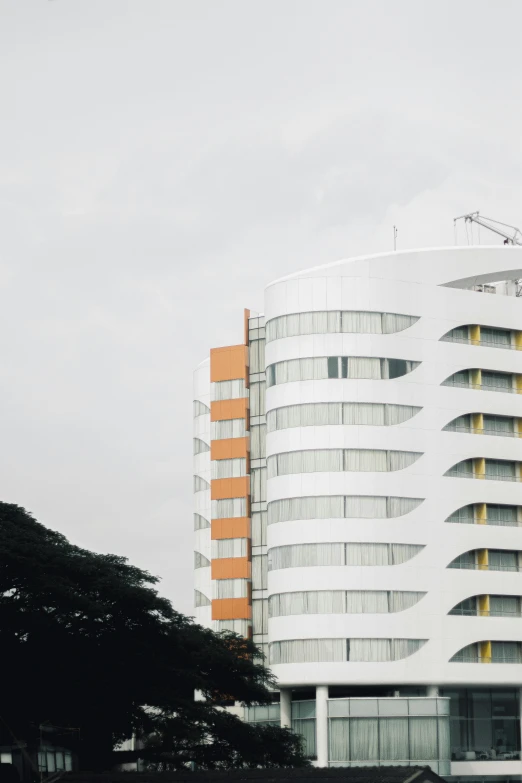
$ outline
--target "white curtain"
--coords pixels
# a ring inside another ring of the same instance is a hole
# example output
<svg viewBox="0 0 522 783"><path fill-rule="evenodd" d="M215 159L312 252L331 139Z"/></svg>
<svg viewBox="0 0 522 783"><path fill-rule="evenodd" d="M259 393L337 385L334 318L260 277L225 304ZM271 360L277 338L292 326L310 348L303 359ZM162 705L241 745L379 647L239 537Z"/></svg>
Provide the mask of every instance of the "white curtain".
<svg viewBox="0 0 522 783"><path fill-rule="evenodd" d="M297 640L275 642L269 645L270 651L270 664L292 663L311 662L337 662L346 661L346 640L342 639L301 639Z"/></svg>
<svg viewBox="0 0 522 783"><path fill-rule="evenodd" d="M505 571L518 571L518 551L496 550L489 549L488 566L490 570Z"/></svg>
<svg viewBox="0 0 522 783"><path fill-rule="evenodd" d="M391 559L390 564L397 565L406 562L416 556L421 551L424 549L424 545L398 544L391 544Z"/></svg>
<svg viewBox="0 0 522 783"><path fill-rule="evenodd" d="M511 374L483 371L481 374L481 382L482 386L492 387L493 389L502 390L510 390L512 387L512 376Z"/></svg>
<svg viewBox="0 0 522 783"><path fill-rule="evenodd" d="M264 415L266 410L265 405L265 401L266 381L261 381L259 382L252 382L250 385L250 415L255 416Z"/></svg>
<svg viewBox="0 0 522 783"><path fill-rule="evenodd" d="M210 485L205 479L198 475L193 475L193 489L194 493L201 491L210 490Z"/></svg>
<svg viewBox="0 0 522 783"><path fill-rule="evenodd" d="M467 663L469 662L474 663L478 662L478 645L475 643L465 647L457 652L450 660L452 662L462 662Z"/></svg>
<svg viewBox="0 0 522 783"><path fill-rule="evenodd" d="M382 314L377 312L355 311L344 311L341 313L342 331L346 333L382 333Z"/></svg>
<svg viewBox="0 0 522 783"><path fill-rule="evenodd" d="M246 476L246 458L233 458L235 459L213 460L211 462L211 479L218 479L236 477L242 477Z"/></svg>
<svg viewBox="0 0 522 783"><path fill-rule="evenodd" d="M215 632L226 631L230 631L238 634L246 638L251 630L251 623L249 620L239 619L230 619L226 620L213 620L213 629Z"/></svg>
<svg viewBox="0 0 522 783"><path fill-rule="evenodd" d="M422 408L415 406L411 406L391 404L385 404L385 423L388 425L396 425L408 420L417 414Z"/></svg>
<svg viewBox="0 0 522 783"><path fill-rule="evenodd" d="M485 474L488 479L507 480L516 481L517 463L509 461L501 460L486 459L485 464Z"/></svg>
<svg viewBox="0 0 522 783"><path fill-rule="evenodd" d="M252 621L254 633L259 634L264 634L268 633L268 626L267 622L268 618L268 599L256 599L252 601Z"/></svg>
<svg viewBox="0 0 522 783"><path fill-rule="evenodd" d="M194 456L198 454L210 451L210 446L199 438L193 438L193 452Z"/></svg>
<svg viewBox="0 0 522 783"><path fill-rule="evenodd" d="M198 590L194 590L194 607L211 606L211 601L203 593Z"/></svg>
<svg viewBox="0 0 522 783"><path fill-rule="evenodd" d="M379 736L380 760L409 761L409 745L408 718L379 718Z"/></svg>
<svg viewBox="0 0 522 783"><path fill-rule="evenodd" d="M404 469L408 467L418 460L423 454L419 452L399 451L388 451L388 458L387 469L390 471L395 471Z"/></svg>
<svg viewBox="0 0 522 783"><path fill-rule="evenodd" d="M446 341L469 342L469 327L466 325L452 329L441 338L442 341Z"/></svg>
<svg viewBox="0 0 522 783"><path fill-rule="evenodd" d="M246 421L243 417L238 419L230 419L211 422L211 438L215 440L244 437L246 433Z"/></svg>
<svg viewBox="0 0 522 783"><path fill-rule="evenodd" d="M264 458L266 454L266 424L257 425L251 426L250 435L250 439L251 459L255 459Z"/></svg>
<svg viewBox="0 0 522 783"><path fill-rule="evenodd" d="M489 612L491 616L504 616L513 617L520 616L520 597L516 596L490 595L490 607Z"/></svg>
<svg viewBox="0 0 522 783"><path fill-rule="evenodd" d="M513 417L503 416L483 415L483 422L484 432L492 434L509 435L514 435L514 421Z"/></svg>
<svg viewBox="0 0 522 783"><path fill-rule="evenodd" d="M388 613L388 595L387 591L348 591L346 594L346 612L355 614L360 613Z"/></svg>
<svg viewBox="0 0 522 783"><path fill-rule="evenodd" d="M206 415L210 413L209 407L199 400L193 400L193 419L201 415Z"/></svg>
<svg viewBox="0 0 522 783"><path fill-rule="evenodd" d="M446 521L452 523L465 523L470 524L474 522L474 507L472 504L462 507L454 512L448 517Z"/></svg>
<svg viewBox="0 0 522 783"><path fill-rule="evenodd" d="M329 744L330 750L329 757L331 761L349 761L350 757L350 753L349 740L350 734L349 730L350 722L349 718L329 718Z"/></svg>
<svg viewBox="0 0 522 783"><path fill-rule="evenodd" d="M469 370L464 370L453 374L446 379L442 384L443 385L451 386L468 387L470 384L470 377Z"/></svg>
<svg viewBox="0 0 522 783"><path fill-rule="evenodd" d="M521 642L501 641L491 641L491 663L522 663L521 650Z"/></svg>
<svg viewBox="0 0 522 783"><path fill-rule="evenodd" d="M344 516L347 518L387 518L387 498L380 496L347 496L343 499L345 500Z"/></svg>
<svg viewBox="0 0 522 783"><path fill-rule="evenodd" d="M310 614L340 614L345 612L344 597L344 591L334 591L323 590L319 591L310 591L304 593L305 613Z"/></svg>
<svg viewBox="0 0 522 783"><path fill-rule="evenodd" d="M437 718L423 717L409 718L409 724L410 760L433 760L438 758L437 725Z"/></svg>
<svg viewBox="0 0 522 783"><path fill-rule="evenodd" d="M210 522L201 515L195 512L193 516L194 518L194 530L198 530L208 528L210 527Z"/></svg>
<svg viewBox="0 0 522 783"><path fill-rule="evenodd" d="M426 593L413 591L391 591L389 594L389 611L393 613L400 612L412 607L424 597Z"/></svg>
<svg viewBox="0 0 522 783"><path fill-rule="evenodd" d="M424 500L419 498L395 497L388 497L388 517L393 518L405 515L416 509Z"/></svg>
<svg viewBox="0 0 522 783"><path fill-rule="evenodd" d="M233 518L246 517L246 498L227 498L229 499L215 500L211 500L211 515L213 519Z"/></svg>
<svg viewBox="0 0 522 783"><path fill-rule="evenodd" d="M385 543L353 543L351 544L346 544L346 564L353 566L365 566L386 565L390 564L389 545Z"/></svg>
<svg viewBox="0 0 522 783"><path fill-rule="evenodd" d="M213 598L219 599L246 598L249 594L249 580L245 579L220 579L212 581L213 593Z"/></svg>
<svg viewBox="0 0 522 783"><path fill-rule="evenodd" d="M391 660L400 660L409 657L420 649L426 642L426 640L410 639L392 639L390 647L391 653Z"/></svg>
<svg viewBox="0 0 522 783"><path fill-rule="evenodd" d="M306 756L315 757L316 753L316 719L292 719L292 731L302 736L304 740L304 751Z"/></svg>
<svg viewBox="0 0 522 783"><path fill-rule="evenodd" d="M210 562L205 556L198 552L194 550L194 570L203 567L210 567Z"/></svg>
<svg viewBox="0 0 522 783"><path fill-rule="evenodd" d="M268 570L277 570L285 568L317 566L318 565L344 565L344 544L336 543L324 543L322 544L307 544L277 547L269 550L270 565Z"/></svg>
<svg viewBox="0 0 522 783"><path fill-rule="evenodd" d="M352 718L350 721L350 759L353 761L377 761L379 758L378 745L378 720L375 718Z"/></svg>
<svg viewBox="0 0 522 783"><path fill-rule="evenodd" d="M381 360L374 357L348 357L347 362L347 375L343 376L352 379L381 379Z"/></svg>
<svg viewBox="0 0 522 783"><path fill-rule="evenodd" d="M267 577L268 565L267 555L252 555L252 589L267 589Z"/></svg>
<svg viewBox="0 0 522 783"><path fill-rule="evenodd" d="M268 524L301 519L318 519L341 518L344 516L344 500L343 496L313 496L315 497L291 498L274 501L268 504Z"/></svg>
<svg viewBox="0 0 522 783"><path fill-rule="evenodd" d="M487 523L492 525L505 526L515 526L518 524L517 519L517 507L515 506L487 504Z"/></svg>
<svg viewBox="0 0 522 783"><path fill-rule="evenodd" d="M244 379L237 379L215 382L211 383L211 393L213 401L225 400L248 397L248 388L246 387Z"/></svg>
<svg viewBox="0 0 522 783"><path fill-rule="evenodd" d="M251 340L249 346L249 369L251 374L261 373L265 372L265 339L259 339L257 340Z"/></svg>
<svg viewBox="0 0 522 783"><path fill-rule="evenodd" d="M399 314L383 313L382 322L382 331L386 334L396 333L405 330L419 320L419 317Z"/></svg>
<svg viewBox="0 0 522 783"><path fill-rule="evenodd" d="M266 546L267 540L267 511L262 511L260 512L253 512L251 520L252 528L252 546Z"/></svg>
<svg viewBox="0 0 522 783"><path fill-rule="evenodd" d="M438 758L442 760L450 759L451 754L450 735L450 722L448 718L438 718Z"/></svg>
<svg viewBox="0 0 522 783"><path fill-rule="evenodd" d="M226 558L246 557L248 553L248 548L249 540L247 539L233 538L235 539L214 539L211 543L213 559Z"/></svg>
<svg viewBox="0 0 522 783"><path fill-rule="evenodd" d="M263 467L261 468L256 468L251 470L251 499L253 503L262 502L266 502L266 490L267 468Z"/></svg>
<svg viewBox="0 0 522 783"><path fill-rule="evenodd" d="M511 347L511 331L487 327L481 327L480 334L480 340L481 344L507 347Z"/></svg>
<svg viewBox="0 0 522 783"><path fill-rule="evenodd" d="M344 471L350 471L373 472L381 472L387 470L387 454L385 450L357 449L344 449Z"/></svg>
<svg viewBox="0 0 522 783"><path fill-rule="evenodd" d="M349 660L353 662L380 662L392 660L391 658L390 645L391 639L353 638L349 640Z"/></svg>

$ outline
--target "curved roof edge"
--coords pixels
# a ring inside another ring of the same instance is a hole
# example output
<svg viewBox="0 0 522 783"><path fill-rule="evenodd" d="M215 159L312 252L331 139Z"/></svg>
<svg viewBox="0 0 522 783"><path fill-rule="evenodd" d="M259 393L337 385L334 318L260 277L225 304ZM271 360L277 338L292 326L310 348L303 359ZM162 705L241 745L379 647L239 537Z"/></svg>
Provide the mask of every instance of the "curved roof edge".
<svg viewBox="0 0 522 783"><path fill-rule="evenodd" d="M417 248L401 251L390 251L368 255L357 256L339 259L335 261L308 267L291 274L276 279L271 281L266 285L265 289L277 284L304 276L307 273L315 273L322 269L326 270L342 265L369 262L386 258L391 258L399 260L402 258L417 254L426 254L449 251L466 253L473 252L488 252L501 250L503 253L508 252L522 252L522 246L489 245L453 246L446 246L422 248Z"/></svg>

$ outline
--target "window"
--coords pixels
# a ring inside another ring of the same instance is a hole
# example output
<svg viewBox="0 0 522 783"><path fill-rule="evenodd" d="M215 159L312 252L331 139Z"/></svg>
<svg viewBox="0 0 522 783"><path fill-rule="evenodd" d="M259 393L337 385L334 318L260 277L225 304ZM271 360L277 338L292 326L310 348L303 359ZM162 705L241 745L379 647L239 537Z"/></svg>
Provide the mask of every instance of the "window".
<svg viewBox="0 0 522 783"><path fill-rule="evenodd" d="M205 556L198 552L194 550L194 569L205 567L210 567L210 562Z"/></svg>
<svg viewBox="0 0 522 783"><path fill-rule="evenodd" d="M195 493L201 491L210 490L210 485L205 479L198 475L193 475L193 492Z"/></svg>
<svg viewBox="0 0 522 783"><path fill-rule="evenodd" d="M460 416L455 419L447 424L443 429L447 431L462 432L471 432L471 414Z"/></svg>
<svg viewBox="0 0 522 783"><path fill-rule="evenodd" d="M355 471L376 472L401 470L408 467L423 455L417 452L390 451L362 449L324 449L289 452L271 456L267 459L268 478L284 475L317 472L332 472Z"/></svg>
<svg viewBox="0 0 522 783"><path fill-rule="evenodd" d="M252 558L252 589L257 590L261 589L266 590L267 586L268 558L266 554L254 555Z"/></svg>
<svg viewBox="0 0 522 783"><path fill-rule="evenodd" d="M423 499L415 498L373 496L315 496L311 497L290 498L268 502L268 525L288 521L310 519L360 518L393 518L402 516L414 510L422 503Z"/></svg>
<svg viewBox="0 0 522 783"><path fill-rule="evenodd" d="M250 385L250 417L264 415L266 410L265 405L265 401L266 381L261 381L259 382L252 382Z"/></svg>
<svg viewBox="0 0 522 783"><path fill-rule="evenodd" d="M487 479L508 480L512 481L516 480L516 470L517 464L510 461L486 459L485 464L485 475Z"/></svg>
<svg viewBox="0 0 522 783"><path fill-rule="evenodd" d="M484 415L483 418L483 428L485 434L496 435L514 435L514 419L511 417L502 416Z"/></svg>
<svg viewBox="0 0 522 783"><path fill-rule="evenodd" d="M209 407L199 400L193 400L193 419L201 415L207 415L211 413Z"/></svg>
<svg viewBox="0 0 522 783"><path fill-rule="evenodd" d="M237 379L215 382L211 383L211 392L213 401L234 399L248 397L248 389L246 386L244 379Z"/></svg>
<svg viewBox="0 0 522 783"><path fill-rule="evenodd" d="M488 327L481 327L480 332L480 341L481 345L488 345L498 347L511 347L511 331Z"/></svg>
<svg viewBox="0 0 522 783"><path fill-rule="evenodd" d="M511 391L512 387L512 377L510 374L487 371L482 371L481 376L481 380L482 388L488 388L492 390L505 391Z"/></svg>
<svg viewBox="0 0 522 783"><path fill-rule="evenodd" d="M462 601L453 608L449 613L450 615L477 616L477 599L474 595L473 597L466 599Z"/></svg>
<svg viewBox="0 0 522 783"><path fill-rule="evenodd" d="M520 617L520 596L491 595L489 598L489 612L490 616Z"/></svg>
<svg viewBox="0 0 522 783"><path fill-rule="evenodd" d="M332 402L328 403L308 403L288 406L275 409L267 412L267 426L269 432L296 427L337 425L341 424L352 425L363 425L386 426L399 424L411 418L420 411L421 407L379 403Z"/></svg>
<svg viewBox="0 0 522 783"><path fill-rule="evenodd" d="M270 665L290 663L327 662L380 662L398 660L411 656L423 646L427 640L411 639L379 639L368 638L364 639L301 639L269 643L270 659Z"/></svg>
<svg viewBox="0 0 522 783"><path fill-rule="evenodd" d="M451 468L444 474L446 476L455 477L474 478L473 463L473 459L468 459L460 462L455 465Z"/></svg>
<svg viewBox="0 0 522 783"><path fill-rule="evenodd" d="M364 311L313 311L279 316L268 321L266 325L266 338L267 342L288 337L312 334L343 333L389 334L403 331L419 320L417 316Z"/></svg>
<svg viewBox="0 0 522 783"><path fill-rule="evenodd" d="M488 555L488 566L489 570L504 571L518 571L518 552L506 550L494 550L490 549Z"/></svg>
<svg viewBox="0 0 522 783"><path fill-rule="evenodd" d="M450 660L450 662L471 663L477 663L479 660L479 650L478 645L474 643L463 648L454 655Z"/></svg>
<svg viewBox="0 0 522 783"><path fill-rule="evenodd" d="M193 438L193 452L194 456L198 455L198 454L210 451L210 446L199 438Z"/></svg>
<svg viewBox="0 0 522 783"><path fill-rule="evenodd" d="M213 594L213 598L217 599L246 598L250 597L250 582L246 579L220 579L212 581Z"/></svg>
<svg viewBox="0 0 522 783"><path fill-rule="evenodd" d="M492 525L505 526L518 526L517 515L517 507L513 506L492 504L487 504L486 508L487 510L487 523Z"/></svg>
<svg viewBox="0 0 522 783"><path fill-rule="evenodd" d="M521 646L520 642L502 641L491 641L491 663L522 663L521 650Z"/></svg>
<svg viewBox="0 0 522 783"><path fill-rule="evenodd" d="M232 498L217 500L211 500L211 515L212 519L239 518L247 516L247 499L243 497L241 498Z"/></svg>
<svg viewBox="0 0 522 783"><path fill-rule="evenodd" d="M244 637L247 637L251 631L251 621L244 619L228 619L224 620L213 620L213 630L216 632L231 632L236 633Z"/></svg>
<svg viewBox="0 0 522 783"><path fill-rule="evenodd" d="M461 554L451 562L449 563L448 568L467 569L476 569L476 551L470 551Z"/></svg>
<svg viewBox="0 0 522 783"><path fill-rule="evenodd" d="M467 387L470 385L470 374L468 370L463 370L455 373L445 380L442 385L450 386L454 386Z"/></svg>
<svg viewBox="0 0 522 783"><path fill-rule="evenodd" d="M207 528L210 528L210 524L208 520L198 513L194 513L194 531Z"/></svg>
<svg viewBox="0 0 522 783"><path fill-rule="evenodd" d="M446 521L452 523L460 523L471 524L475 521L474 510L474 506L470 504L459 509L454 512L448 517Z"/></svg>
<svg viewBox="0 0 522 783"><path fill-rule="evenodd" d="M247 475L246 470L246 458L233 458L235 459L213 460L211 462L211 479L218 479L236 477L243 477Z"/></svg>
<svg viewBox="0 0 522 783"><path fill-rule="evenodd" d="M249 553L249 539L234 538L234 539L217 539L212 540L212 558L215 559L227 558L246 557Z"/></svg>
<svg viewBox="0 0 522 783"><path fill-rule="evenodd" d="M409 373L418 366L420 362L398 359L384 359L373 357L312 357L295 359L278 362L267 367L267 386L269 387L279 384L297 381L315 380L331 378L360 379L393 379Z"/></svg>
<svg viewBox="0 0 522 783"><path fill-rule="evenodd" d="M352 614L369 613L373 614L392 613L403 611L415 605L426 594L421 592L367 591L335 591L322 590L318 591L302 591L276 594L269 597L269 617L306 614Z"/></svg>
<svg viewBox="0 0 522 783"><path fill-rule="evenodd" d="M457 327L451 330L440 339L444 341L459 342L469 342L469 328L466 324L466 326Z"/></svg>
<svg viewBox="0 0 522 783"><path fill-rule="evenodd" d="M238 419L234 419L222 420L211 422L211 439L215 440L244 437L246 434L246 421L243 417Z"/></svg>
<svg viewBox="0 0 522 783"><path fill-rule="evenodd" d="M363 543L309 543L274 547L268 551L268 571L299 567L330 566L382 566L399 565L416 556L425 547L414 544Z"/></svg>
<svg viewBox="0 0 522 783"><path fill-rule="evenodd" d="M198 590L194 590L194 605L196 608L204 606L211 606L211 601L203 593Z"/></svg>
<svg viewBox="0 0 522 783"><path fill-rule="evenodd" d="M251 374L256 374L265 372L265 339L252 340L251 338L249 345L249 359L250 365L249 369Z"/></svg>

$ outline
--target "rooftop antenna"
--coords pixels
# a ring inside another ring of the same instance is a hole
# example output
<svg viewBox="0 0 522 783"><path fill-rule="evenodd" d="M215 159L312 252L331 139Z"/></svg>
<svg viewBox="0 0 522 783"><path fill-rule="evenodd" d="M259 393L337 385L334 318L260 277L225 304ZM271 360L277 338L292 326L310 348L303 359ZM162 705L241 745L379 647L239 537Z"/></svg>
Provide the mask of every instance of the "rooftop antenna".
<svg viewBox="0 0 522 783"><path fill-rule="evenodd" d="M479 227L479 232L481 226L500 236L504 239L503 245L522 246L522 233L520 229L514 226L480 215L479 211L465 214L454 219L455 240L456 238L456 225L458 220L463 220L467 229L468 223L471 229L472 243L473 239L472 227L475 222ZM522 296L522 280L518 279L513 282L516 284L516 297ZM479 234L479 243L480 241L480 232Z"/></svg>
<svg viewBox="0 0 522 783"><path fill-rule="evenodd" d="M397 228L394 224L393 229L393 237L394 251L396 251L396 242L397 236L398 230L397 232Z"/></svg>

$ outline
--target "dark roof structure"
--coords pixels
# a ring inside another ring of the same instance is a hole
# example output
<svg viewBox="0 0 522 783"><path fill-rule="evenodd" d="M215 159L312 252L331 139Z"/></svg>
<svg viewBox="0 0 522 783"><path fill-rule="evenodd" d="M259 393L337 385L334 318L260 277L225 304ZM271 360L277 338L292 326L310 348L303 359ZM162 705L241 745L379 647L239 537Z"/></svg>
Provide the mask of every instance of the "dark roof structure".
<svg viewBox="0 0 522 783"><path fill-rule="evenodd" d="M378 767L308 768L238 769L219 771L215 770L194 772L186 771L155 773L134 772L80 773L68 773L61 778L64 783L223 783L230 781L249 783L320 783L443 783L443 779L427 767L382 766Z"/></svg>

